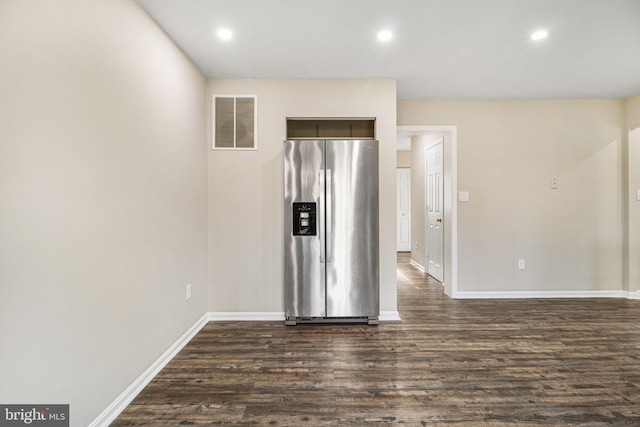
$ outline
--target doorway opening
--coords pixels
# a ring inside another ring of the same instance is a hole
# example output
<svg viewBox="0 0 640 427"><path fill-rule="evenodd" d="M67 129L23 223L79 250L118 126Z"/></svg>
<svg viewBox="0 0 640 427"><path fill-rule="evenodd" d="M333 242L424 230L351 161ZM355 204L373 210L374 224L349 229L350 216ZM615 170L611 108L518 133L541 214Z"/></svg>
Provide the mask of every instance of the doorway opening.
<svg viewBox="0 0 640 427"><path fill-rule="evenodd" d="M399 167L396 169L397 217L397 241L396 248L398 253L407 253L411 252L411 171L410 167Z"/></svg>
<svg viewBox="0 0 640 427"><path fill-rule="evenodd" d="M443 234L442 251L442 283L446 294L454 298L458 295L457 284L457 133L457 126L398 126L397 131L398 137L411 137L411 178L413 186L411 193L412 218L411 237L411 264L427 273L427 205L426 206L428 180L427 173L426 150L441 141L442 145L442 173L443 187L441 216L439 216Z"/></svg>

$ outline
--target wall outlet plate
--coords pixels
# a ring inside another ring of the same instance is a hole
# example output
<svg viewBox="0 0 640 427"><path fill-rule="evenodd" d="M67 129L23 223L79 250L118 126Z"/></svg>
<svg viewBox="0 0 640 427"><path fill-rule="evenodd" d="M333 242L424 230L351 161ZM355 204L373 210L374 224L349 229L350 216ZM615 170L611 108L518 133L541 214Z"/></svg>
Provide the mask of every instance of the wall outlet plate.
<svg viewBox="0 0 640 427"><path fill-rule="evenodd" d="M190 300L191 298L191 284L188 284L186 287L186 300Z"/></svg>

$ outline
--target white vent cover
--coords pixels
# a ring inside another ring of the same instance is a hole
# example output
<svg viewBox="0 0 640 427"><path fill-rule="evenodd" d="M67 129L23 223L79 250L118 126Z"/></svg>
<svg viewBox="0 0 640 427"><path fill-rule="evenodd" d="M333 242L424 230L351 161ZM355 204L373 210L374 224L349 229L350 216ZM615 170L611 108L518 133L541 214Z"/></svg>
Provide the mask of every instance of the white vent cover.
<svg viewBox="0 0 640 427"><path fill-rule="evenodd" d="M256 132L257 126L257 95L213 95L212 103L213 117L212 135L213 143L212 149L217 150L257 150L257 144Z"/></svg>

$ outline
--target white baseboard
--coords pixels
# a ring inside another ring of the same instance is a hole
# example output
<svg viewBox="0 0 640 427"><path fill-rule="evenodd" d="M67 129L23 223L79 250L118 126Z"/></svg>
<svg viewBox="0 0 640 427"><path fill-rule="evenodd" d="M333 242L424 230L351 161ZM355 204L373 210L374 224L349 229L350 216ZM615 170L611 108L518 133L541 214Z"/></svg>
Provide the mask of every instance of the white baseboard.
<svg viewBox="0 0 640 427"><path fill-rule="evenodd" d="M625 291L536 291L480 292L472 292L458 291L453 296L454 299L539 299L562 298L629 298L631 294Z"/></svg>
<svg viewBox="0 0 640 427"><path fill-rule="evenodd" d="M89 424L89 427L106 427L117 418L117 417L133 400L147 385L175 356L209 321L208 315L206 313L193 325L143 373L100 414L93 422Z"/></svg>
<svg viewBox="0 0 640 427"><path fill-rule="evenodd" d="M410 265L411 265L423 273L426 273L426 271L425 267L421 265L413 260L410 260Z"/></svg>
<svg viewBox="0 0 640 427"><path fill-rule="evenodd" d="M379 317L379 321L383 322L390 321L400 321L401 319L398 311L381 311Z"/></svg>
<svg viewBox="0 0 640 427"><path fill-rule="evenodd" d="M284 312L209 312L207 315L209 321L217 322L215 321L284 321L285 317ZM397 321L401 320L398 311L380 311L379 321Z"/></svg>
<svg viewBox="0 0 640 427"><path fill-rule="evenodd" d="M285 317L284 312L207 312L208 321L283 321L284 323Z"/></svg>
<svg viewBox="0 0 640 427"><path fill-rule="evenodd" d="M640 300L640 290L639 290L635 292L629 292L628 298L631 299L633 299Z"/></svg>

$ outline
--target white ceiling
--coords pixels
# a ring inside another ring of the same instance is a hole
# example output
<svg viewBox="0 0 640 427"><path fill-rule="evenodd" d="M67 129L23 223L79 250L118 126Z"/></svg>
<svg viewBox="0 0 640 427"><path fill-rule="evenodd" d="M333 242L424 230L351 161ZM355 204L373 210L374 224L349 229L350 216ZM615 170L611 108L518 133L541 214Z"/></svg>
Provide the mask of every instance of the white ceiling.
<svg viewBox="0 0 640 427"><path fill-rule="evenodd" d="M207 76L227 78L357 78L391 77L397 79L398 99L439 98L579 98L605 97L623 98L640 93L640 0L259 0L137 0ZM528 36L540 27L548 30L550 36L542 42L533 42ZM233 38L226 42L216 38L216 30L224 26L233 32ZM375 37L381 29L390 29L395 36L385 45Z"/></svg>

